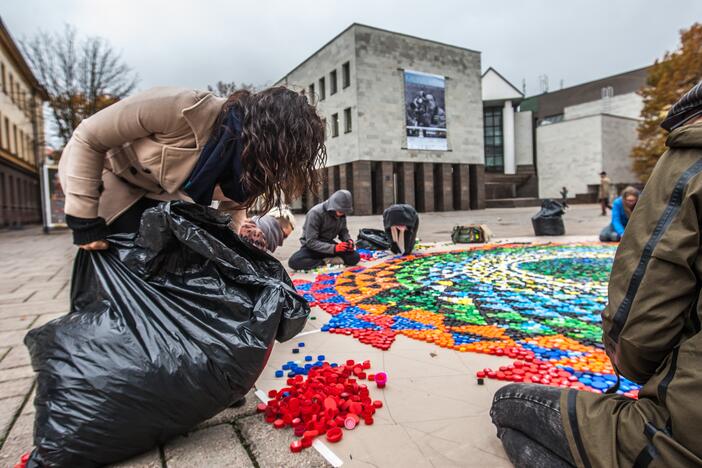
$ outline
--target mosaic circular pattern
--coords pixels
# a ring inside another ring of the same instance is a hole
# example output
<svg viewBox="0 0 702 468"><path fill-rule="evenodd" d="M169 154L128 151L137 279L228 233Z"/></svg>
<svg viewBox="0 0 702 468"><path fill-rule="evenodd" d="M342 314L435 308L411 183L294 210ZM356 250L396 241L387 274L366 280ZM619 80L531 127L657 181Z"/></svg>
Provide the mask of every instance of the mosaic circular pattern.
<svg viewBox="0 0 702 468"><path fill-rule="evenodd" d="M488 372L487 377L561 385L602 392L617 380L601 344L600 314L606 303L608 277L616 247L604 243L535 245L527 244L490 245L468 250L393 258L377 265L348 269L340 273L319 275L314 282L296 282L298 288L313 305L317 305L333 315L322 331L348 335L381 349L389 349L398 334L460 351L506 355L518 359L515 366ZM619 392L634 396L639 388L631 382L623 380Z"/></svg>

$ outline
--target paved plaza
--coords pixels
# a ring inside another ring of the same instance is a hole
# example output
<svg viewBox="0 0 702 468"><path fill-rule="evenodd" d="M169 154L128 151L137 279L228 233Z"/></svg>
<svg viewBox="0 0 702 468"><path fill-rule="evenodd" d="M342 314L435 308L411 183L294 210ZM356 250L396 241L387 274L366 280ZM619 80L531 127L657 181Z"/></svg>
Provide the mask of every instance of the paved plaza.
<svg viewBox="0 0 702 468"><path fill-rule="evenodd" d="M300 337L275 346L267 366L256 385L257 394L282 387L282 380L274 378L274 371L292 358L291 349L304 340L306 354L323 355L331 362L371 360L374 372L385 371L390 379L384 391L371 387L371 397L383 401L383 407L376 412L374 424L348 432L338 444L323 444L332 451L325 459L318 450L310 449L293 455L288 448L293 436L291 429L277 430L256 413L257 396L252 390L243 408L226 410L195 428L187 435L120 465L133 467L252 466L262 467L343 465L356 467L415 466L437 467L458 466L509 466L488 414L492 395L502 383L492 379L479 387L474 378L475 370L509 364L509 359L482 354L464 353L399 336L389 351L380 351L350 337L319 332L330 316L316 306ZM68 312L72 261L75 251L67 231L44 235L38 227L28 227L22 230L0 232L0 467L12 466L32 445L34 375L22 340L29 329L39 326ZM455 224L487 224L498 240L534 240L530 219L538 207L421 214L419 236L422 242L447 242L452 228ZM592 241L610 219L599 216L599 205L574 205L565 216L567 236L537 239L541 241ZM297 246L304 217L300 215L295 233L275 255L285 263ZM361 227L381 227L380 216L349 217L349 228L354 237ZM313 280L314 274L294 273L291 278ZM428 251L455 249L462 246L442 245Z"/></svg>

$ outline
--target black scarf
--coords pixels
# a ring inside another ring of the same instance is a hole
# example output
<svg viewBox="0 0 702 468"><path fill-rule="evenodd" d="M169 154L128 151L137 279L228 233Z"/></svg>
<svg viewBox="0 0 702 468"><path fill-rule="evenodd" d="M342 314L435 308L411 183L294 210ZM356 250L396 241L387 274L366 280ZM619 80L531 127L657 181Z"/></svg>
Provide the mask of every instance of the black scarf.
<svg viewBox="0 0 702 468"><path fill-rule="evenodd" d="M194 168L183 187L184 192L193 199L195 203L203 205L211 205L214 187L219 184L225 196L234 202L243 203L249 198L242 185L241 180L242 171L241 162L242 142L241 144L242 126L238 111L232 106L225 114L220 125L215 129L204 147Z"/></svg>

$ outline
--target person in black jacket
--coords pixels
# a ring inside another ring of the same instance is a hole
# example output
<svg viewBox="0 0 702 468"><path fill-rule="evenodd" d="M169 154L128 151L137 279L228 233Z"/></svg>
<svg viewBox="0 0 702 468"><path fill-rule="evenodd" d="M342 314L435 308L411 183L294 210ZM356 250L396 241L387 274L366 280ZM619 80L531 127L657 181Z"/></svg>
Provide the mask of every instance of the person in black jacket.
<svg viewBox="0 0 702 468"><path fill-rule="evenodd" d="M393 253L398 254L409 255L412 251L414 247L417 235L419 224L419 218L417 212L411 205L405 204L395 204L387 208L383 213L383 220L384 228L391 243L390 248Z"/></svg>

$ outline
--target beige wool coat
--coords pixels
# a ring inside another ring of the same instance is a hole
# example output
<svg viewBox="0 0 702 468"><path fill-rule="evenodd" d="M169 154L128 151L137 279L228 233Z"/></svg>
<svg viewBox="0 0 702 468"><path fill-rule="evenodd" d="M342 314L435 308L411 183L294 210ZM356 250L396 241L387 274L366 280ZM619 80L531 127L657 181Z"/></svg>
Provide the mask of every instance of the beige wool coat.
<svg viewBox="0 0 702 468"><path fill-rule="evenodd" d="M191 201L180 189L191 173L221 111L226 99L217 97L208 92L172 87L157 87L131 96L108 107L81 122L63 151L59 164L59 175L65 195L65 214L86 219L103 217L108 225L143 197L164 201L178 199ZM245 211L236 209L235 202L220 202L220 208L233 216L233 228L237 228L245 216Z"/></svg>

